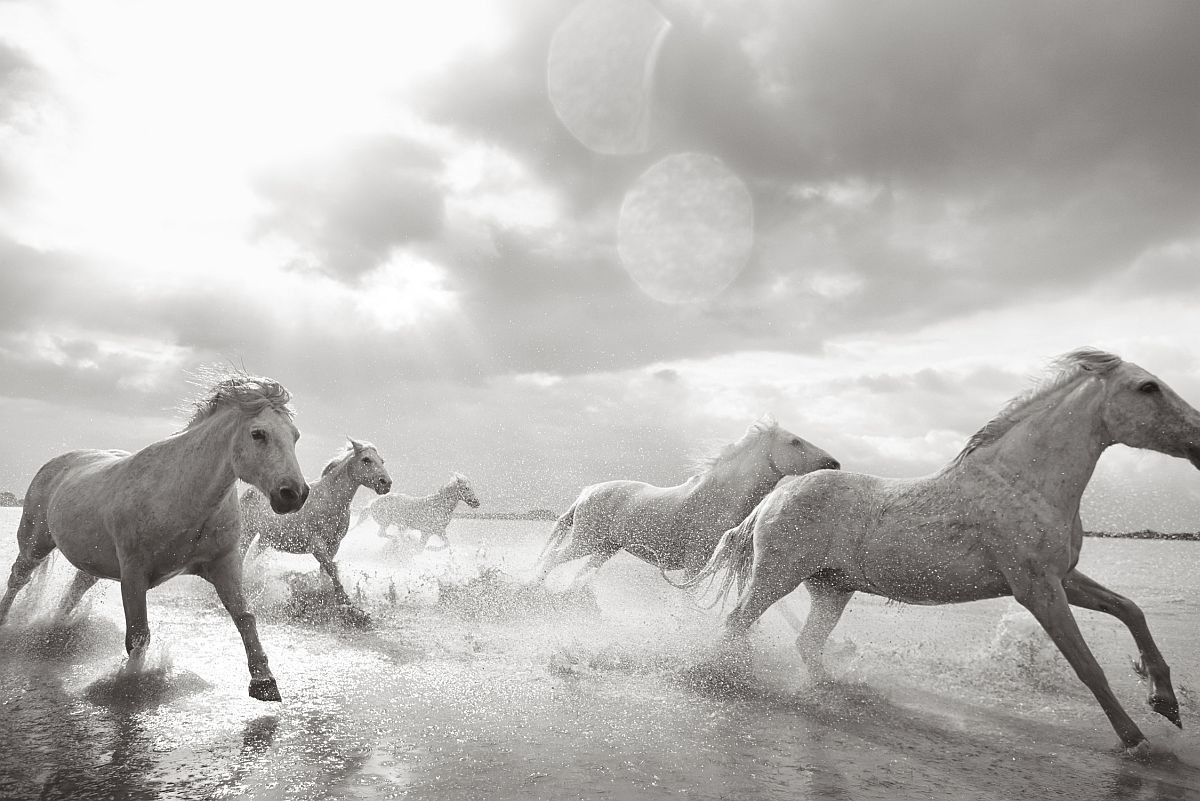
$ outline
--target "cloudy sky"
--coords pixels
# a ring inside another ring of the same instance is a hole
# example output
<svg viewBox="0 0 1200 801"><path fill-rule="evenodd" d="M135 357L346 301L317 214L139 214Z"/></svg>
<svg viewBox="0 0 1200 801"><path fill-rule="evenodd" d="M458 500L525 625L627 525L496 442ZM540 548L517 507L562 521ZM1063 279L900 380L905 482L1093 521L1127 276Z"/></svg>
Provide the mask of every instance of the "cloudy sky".
<svg viewBox="0 0 1200 801"><path fill-rule="evenodd" d="M847 469L895 476L934 471L1056 355L1081 345L1102 346L1142 365L1200 405L1200 3L992 2L440 0L431 4L339 0L335 3L0 0L0 488L22 493L39 464L69 447L139 447L180 427L189 369L231 363L280 380L294 392L302 463L314 474L347 434L378 443L402 492L431 492L451 469L468 474L489 509L564 508L582 485L618 476L676 484L697 452L736 438L763 411L837 456ZM1185 462L1117 447L1105 454L1084 505L1091 528L1200 529L1200 476Z"/></svg>

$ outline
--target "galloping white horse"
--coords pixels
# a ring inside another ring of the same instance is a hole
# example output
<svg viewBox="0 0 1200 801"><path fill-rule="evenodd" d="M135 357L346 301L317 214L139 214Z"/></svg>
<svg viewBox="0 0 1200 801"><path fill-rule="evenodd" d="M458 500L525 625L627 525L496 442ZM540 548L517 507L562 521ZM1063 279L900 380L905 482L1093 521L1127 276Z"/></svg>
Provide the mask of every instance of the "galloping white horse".
<svg viewBox="0 0 1200 801"><path fill-rule="evenodd" d="M5 619L16 594L28 581L33 570L56 546L78 571L59 609L60 616L69 613L98 578L120 580L126 623L126 648L132 659L141 659L150 640L145 592L179 574L197 574L211 583L236 625L245 646L251 678L249 695L260 700L281 700L258 637L255 619L244 598L238 544L241 526L234 481L242 479L270 497L272 508L281 514L301 509L309 492L293 451L299 434L292 422L287 389L270 379L238 376L218 382L201 402L184 430L133 453L115 450L77 450L56 457L42 467L30 484L17 534L19 554L11 570L7 591L0 601L0 624Z"/></svg>
<svg viewBox="0 0 1200 801"><path fill-rule="evenodd" d="M1146 739L1118 702L1075 622L1070 605L1112 614L1129 627L1150 685L1149 703L1155 712L1182 726L1168 668L1138 606L1076 570L1083 534L1079 510L1081 496L1101 453L1114 442L1185 458L1200 468L1200 414L1148 371L1110 354L1082 348L1059 358L1055 376L1012 402L971 438L957 458L935 475L914 479L890 479L845 472L820 472L783 484L765 498L743 523L727 532L706 567L687 584L694 585L728 567L721 591L727 593L736 579L741 595L725 622L725 643L737 642L768 607L805 582L813 606L796 645L815 680L827 678L820 659L824 644L855 590L914 604L954 603L1011 595L1035 616L1099 703L1124 744L1135 747Z"/></svg>
<svg viewBox="0 0 1200 801"><path fill-rule="evenodd" d="M433 535L439 536L445 544L436 550L449 547L446 531L455 508L461 500L473 509L481 505L466 476L454 471L448 483L431 495L416 497L398 493L385 495L376 499L362 511L356 523L360 524L369 516L379 524L378 536L388 537L388 528L393 525L402 530L413 529L421 532L420 548L425 548Z"/></svg>
<svg viewBox="0 0 1200 801"><path fill-rule="evenodd" d="M826 452L778 425L774 419L766 416L749 427L743 437L707 461L705 469L682 484L664 488L626 479L587 486L557 523L541 553L533 582L538 585L557 566L585 556L591 557L571 586L583 586L600 567L622 549L664 570L684 569L689 577L704 565L724 530L740 521L783 477L825 469L839 469L839 462Z"/></svg>
<svg viewBox="0 0 1200 801"><path fill-rule="evenodd" d="M384 467L384 461L374 445L349 439L347 448L326 464L319 479L310 483L310 495L304 507L299 512L284 516L275 515L268 507L268 500L253 486L244 492L240 500L243 528L240 550L244 556L253 543L257 553L269 546L293 554L311 553L331 580L340 603L350 605L350 600L340 581L334 559L349 528L351 502L359 486L371 488L379 495L385 495L391 488L391 479Z"/></svg>

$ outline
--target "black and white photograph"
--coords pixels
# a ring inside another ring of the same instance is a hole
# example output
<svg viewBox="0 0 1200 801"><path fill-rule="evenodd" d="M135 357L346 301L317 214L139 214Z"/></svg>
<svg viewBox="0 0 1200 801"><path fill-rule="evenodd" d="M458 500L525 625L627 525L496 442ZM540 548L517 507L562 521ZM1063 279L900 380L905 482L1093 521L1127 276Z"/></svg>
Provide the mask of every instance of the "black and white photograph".
<svg viewBox="0 0 1200 801"><path fill-rule="evenodd" d="M1200 3L1183 0L311 0L0 0L0 799L660 801L1200 801Z"/></svg>

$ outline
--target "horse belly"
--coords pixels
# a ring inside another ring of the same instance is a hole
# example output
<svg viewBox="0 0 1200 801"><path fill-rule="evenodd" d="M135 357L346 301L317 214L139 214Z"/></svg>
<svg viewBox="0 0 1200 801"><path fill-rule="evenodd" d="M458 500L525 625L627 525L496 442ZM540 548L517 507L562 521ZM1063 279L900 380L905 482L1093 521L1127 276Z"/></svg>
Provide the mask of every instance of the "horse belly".
<svg viewBox="0 0 1200 801"><path fill-rule="evenodd" d="M86 573L103 578L120 580L120 566L114 543L103 531L99 532L80 532L69 539L55 539L58 549L72 566ZM51 531L52 537L54 533L52 527Z"/></svg>

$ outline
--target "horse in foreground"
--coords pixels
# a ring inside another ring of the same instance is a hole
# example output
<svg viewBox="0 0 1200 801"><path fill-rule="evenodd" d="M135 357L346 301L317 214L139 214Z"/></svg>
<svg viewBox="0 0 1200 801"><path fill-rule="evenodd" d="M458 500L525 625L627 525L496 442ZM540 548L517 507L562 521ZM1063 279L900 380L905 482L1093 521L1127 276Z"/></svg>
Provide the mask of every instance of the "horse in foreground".
<svg viewBox="0 0 1200 801"><path fill-rule="evenodd" d="M295 554L312 554L323 571L331 578L338 601L349 608L351 602L340 581L335 557L349 529L351 502L359 486L367 487L384 496L393 484L375 445L349 439L346 449L327 463L319 479L310 483L310 495L304 507L298 512L284 516L274 514L267 499L256 487L247 488L240 500L243 528L240 550L243 556L253 545L257 554L267 547Z"/></svg>
<svg viewBox="0 0 1200 801"><path fill-rule="evenodd" d="M197 406L186 428L133 454L117 450L77 450L55 457L39 470L29 487L17 534L19 554L12 567L7 591L0 601L0 624L5 618L18 591L27 584L34 569L56 546L78 571L58 610L61 617L69 613L100 577L120 581L126 624L126 649L132 659L142 659L150 640L145 592L181 573L198 575L211 583L233 620L245 645L251 680L249 694L256 699L277 701L281 698L258 637L255 618L244 599L239 551L240 522L235 485L237 479L250 483L270 498L271 508L282 514L302 508L309 492L293 451L299 435L291 420L288 390L270 379L238 376L218 382Z"/></svg>
<svg viewBox="0 0 1200 801"><path fill-rule="evenodd" d="M388 537L388 528L393 525L402 530L413 529L421 532L420 548L424 549L433 535L439 536L445 544L436 550L449 547L446 531L455 509L460 501L472 508L478 508L481 504L466 476L453 471L449 482L434 493L426 496L416 497L398 493L385 495L376 499L361 512L356 524L360 524L369 517L379 524L378 536Z"/></svg>
<svg viewBox="0 0 1200 801"><path fill-rule="evenodd" d="M956 603L1011 595L1034 615L1099 703L1124 745L1134 748L1146 739L1119 703L1077 625L1069 605L1111 614L1127 625L1140 652L1139 670L1149 678L1149 706L1178 726L1182 725L1168 667L1153 639L1140 607L1076 570L1083 534L1079 508L1081 496L1103 451L1114 442L1185 458L1200 468L1200 414L1149 372L1116 356L1082 348L1059 358L1055 375L1013 401L971 438L961 453L937 474L917 479L891 479L844 472L820 472L785 483L769 494L743 523L727 532L705 568L687 584L694 586L726 567L722 595L736 582L741 595L724 622L724 644L737 643L766 609L804 582L811 596L811 611L796 644L814 680L827 679L821 660L823 646L854 592L860 591L912 604Z"/></svg>
<svg viewBox="0 0 1200 801"><path fill-rule="evenodd" d="M831 455L785 429L768 416L749 426L744 436L707 461L705 469L682 484L666 488L629 480L609 481L584 488L572 506L559 519L539 557L533 584L538 585L559 565L586 556L591 557L572 583L572 588L586 584L605 562L623 549L663 570L685 570L688 577L702 568L724 531L741 521L783 477L841 467Z"/></svg>

